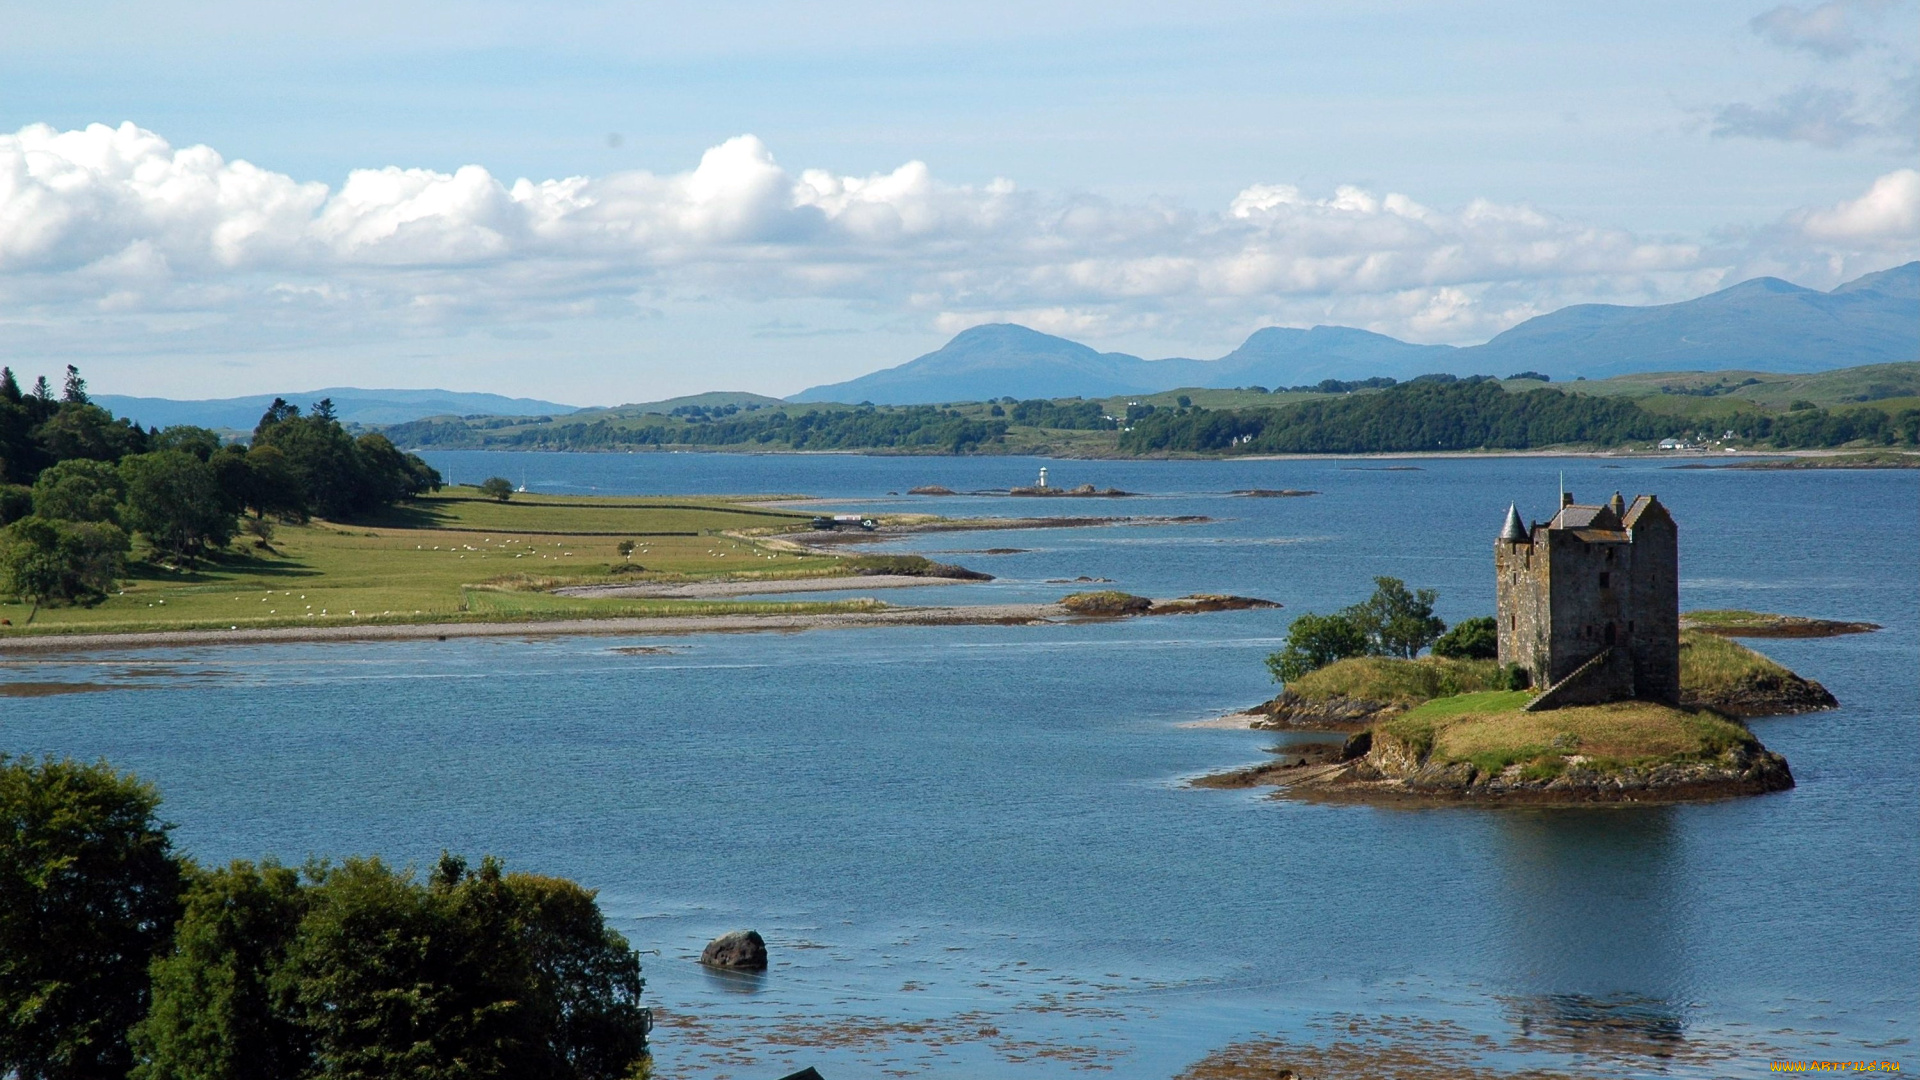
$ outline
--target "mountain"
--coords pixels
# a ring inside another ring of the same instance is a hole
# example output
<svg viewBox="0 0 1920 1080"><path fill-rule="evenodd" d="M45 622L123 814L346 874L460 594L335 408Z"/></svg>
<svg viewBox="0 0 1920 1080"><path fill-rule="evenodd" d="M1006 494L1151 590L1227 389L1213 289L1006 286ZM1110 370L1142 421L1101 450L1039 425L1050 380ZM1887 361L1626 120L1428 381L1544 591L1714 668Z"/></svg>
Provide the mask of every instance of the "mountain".
<svg viewBox="0 0 1920 1080"><path fill-rule="evenodd" d="M1484 373L1503 375L1526 367L1560 378L1601 378L1640 372L1739 369L1768 372L1804 372L1920 359L1920 261L1861 277L1824 293L1771 277L1753 279L1693 300L1657 306L1578 305L1533 318L1478 346L1460 350L1460 358Z"/></svg>
<svg viewBox="0 0 1920 1080"><path fill-rule="evenodd" d="M1317 326L1310 329L1271 327L1258 330L1237 349L1218 360L1205 363L1203 381L1191 385L1219 388L1249 385L1272 387L1312 384L1325 379L1353 379L1382 375L1405 379L1421 374L1453 370L1459 350L1451 346L1410 344L1388 336L1349 327Z"/></svg>
<svg viewBox="0 0 1920 1080"><path fill-rule="evenodd" d="M988 324L963 331L938 350L894 367L841 383L813 387L788 399L797 402L873 402L877 404L908 404L985 399L1008 395L1021 398L1043 398L1129 394L1166 388L1165 379L1150 376L1151 362L1123 353L1101 353L1079 343L1012 324ZM1168 361L1184 372L1194 361Z"/></svg>
<svg viewBox="0 0 1920 1080"><path fill-rule="evenodd" d="M102 394L91 395L92 401L119 416L131 418L143 426L162 427L185 424L218 429L252 430L276 396L306 409L322 398L332 398L337 417L344 422L374 425L399 423L436 415L535 415L575 412L577 407L538 400L433 389L369 389L338 387L307 392L258 395L225 399L181 400Z"/></svg>
<svg viewBox="0 0 1920 1080"><path fill-rule="evenodd" d="M1822 293L1773 278L1757 278L1690 301L1658 306L1577 305L1528 320L1482 345L1461 348L1406 343L1387 336L1347 327L1263 328L1219 360L1147 360L1121 353L1102 353L1079 343L1011 324L986 325L963 331L942 348L906 363L842 383L813 387L788 399L797 402L837 401L912 404L1013 397L1095 397L1156 392L1184 387L1293 386L1384 375L1403 380L1426 372L1505 375L1531 369L1560 379L1608 377L1633 373L1737 369L1766 372L1807 372L1920 359L1920 261L1865 276Z"/></svg>

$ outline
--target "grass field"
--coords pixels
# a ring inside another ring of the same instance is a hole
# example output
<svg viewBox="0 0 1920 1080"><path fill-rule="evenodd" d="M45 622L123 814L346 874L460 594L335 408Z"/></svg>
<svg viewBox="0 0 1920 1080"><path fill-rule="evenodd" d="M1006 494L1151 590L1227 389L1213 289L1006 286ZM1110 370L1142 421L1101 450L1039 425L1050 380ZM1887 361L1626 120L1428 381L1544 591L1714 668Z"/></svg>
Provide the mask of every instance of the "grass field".
<svg viewBox="0 0 1920 1080"><path fill-rule="evenodd" d="M1505 689L1505 677L1498 664L1489 660L1456 660L1429 656L1414 660L1379 657L1359 657L1338 661L1286 684L1289 691L1312 702L1336 697L1408 705L1414 705L1435 698Z"/></svg>
<svg viewBox="0 0 1920 1080"><path fill-rule="evenodd" d="M874 607L872 601L771 603L557 597L543 591L556 585L602 581L680 581L724 576L777 579L846 573L842 558L795 549L777 534L804 527L810 515L760 509L721 499L593 499L520 496L505 504L477 498L472 489L457 488L404 505L379 518L347 525L325 522L278 526L270 550L240 538L222 558L183 570L137 561L122 589L97 606L42 608L29 628L27 605L0 602L0 635L403 622L433 622L734 613L838 612ZM624 538L635 541L631 562L646 568L644 573L613 573L624 561L615 546Z"/></svg>
<svg viewBox="0 0 1920 1080"><path fill-rule="evenodd" d="M1442 764L1467 760L1483 773L1495 774L1513 764L1523 764L1529 776L1551 776L1565 769L1571 756L1601 770L1664 761L1714 758L1734 746L1753 742L1753 736L1742 726L1708 711L1692 712L1648 702L1634 701L1526 712L1521 709L1530 695L1524 692L1488 692L1435 700L1379 724L1379 729L1428 754L1430 761Z"/></svg>

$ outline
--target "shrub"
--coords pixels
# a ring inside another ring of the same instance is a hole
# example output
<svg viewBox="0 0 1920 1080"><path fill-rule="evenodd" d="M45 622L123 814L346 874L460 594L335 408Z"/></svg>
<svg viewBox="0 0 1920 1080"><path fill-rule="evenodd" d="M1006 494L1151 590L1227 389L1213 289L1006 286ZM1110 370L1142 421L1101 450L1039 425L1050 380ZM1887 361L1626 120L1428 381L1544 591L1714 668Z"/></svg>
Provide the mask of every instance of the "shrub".
<svg viewBox="0 0 1920 1080"><path fill-rule="evenodd" d="M1286 648L1267 657L1266 662L1275 682L1290 684L1311 672L1339 660L1364 654L1369 650L1365 631L1343 614L1324 616L1305 613L1295 619L1290 626Z"/></svg>
<svg viewBox="0 0 1920 1080"><path fill-rule="evenodd" d="M514 492L511 482L502 477L495 476L485 480L477 487L481 494L500 502L505 502L509 501Z"/></svg>
<svg viewBox="0 0 1920 1080"><path fill-rule="evenodd" d="M1433 644L1432 653L1437 656L1458 659L1494 659L1498 654L1497 623L1492 616L1483 616L1463 620L1438 638Z"/></svg>

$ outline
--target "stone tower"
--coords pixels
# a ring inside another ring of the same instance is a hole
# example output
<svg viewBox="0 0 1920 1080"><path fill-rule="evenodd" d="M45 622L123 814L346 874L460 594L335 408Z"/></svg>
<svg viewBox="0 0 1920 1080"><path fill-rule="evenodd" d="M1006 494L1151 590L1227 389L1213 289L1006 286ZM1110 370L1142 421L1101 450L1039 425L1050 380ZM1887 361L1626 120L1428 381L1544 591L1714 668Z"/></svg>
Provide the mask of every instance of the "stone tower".
<svg viewBox="0 0 1920 1080"><path fill-rule="evenodd" d="M1533 707L1594 703L1635 697L1671 703L1679 698L1678 585L1677 527L1665 508L1651 495L1638 496L1629 507L1618 492L1607 505L1578 505L1568 493L1551 522L1526 526L1512 506L1495 544L1499 660L1528 669L1535 688L1544 694Z"/></svg>

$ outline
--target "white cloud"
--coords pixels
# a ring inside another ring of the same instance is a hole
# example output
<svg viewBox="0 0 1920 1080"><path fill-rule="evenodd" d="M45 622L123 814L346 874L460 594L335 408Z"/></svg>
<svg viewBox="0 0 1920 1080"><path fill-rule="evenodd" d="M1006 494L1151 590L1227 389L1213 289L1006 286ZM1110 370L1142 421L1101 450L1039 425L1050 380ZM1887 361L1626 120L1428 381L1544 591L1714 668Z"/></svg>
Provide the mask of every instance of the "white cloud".
<svg viewBox="0 0 1920 1080"><path fill-rule="evenodd" d="M1713 282L1728 264L1693 242L1647 239L1517 205L1476 201L1455 209L1429 207L1406 195L1343 186L1322 197L1286 185L1250 184L1217 213L1022 190L1004 179L978 186L945 184L918 160L870 177L785 169L758 138L743 134L707 151L690 171L504 182L476 164L447 173L395 166L354 170L336 189L227 159L206 146L176 149L156 134L128 124L60 132L40 124L0 137L0 306L10 323L56 334L62 326L116 327L130 350L143 329L194 334L203 347L217 347L221 326L258 344L492 330L553 320L642 317L677 299L838 301L944 328L1007 316L1065 333L1131 333L1341 321L1420 340L1472 341L1567 301L1613 298L1637 302L1676 299ZM1854 202L1803 215L1798 236L1823 251L1846 244L1881 255L1911 241L1914 172L1905 169Z"/></svg>
<svg viewBox="0 0 1920 1080"><path fill-rule="evenodd" d="M1899 169L1879 177L1862 196L1829 207L1805 213L1801 218L1801 229L1808 238L1824 244L1848 244L1871 248L1911 250L1920 244L1920 169Z"/></svg>

